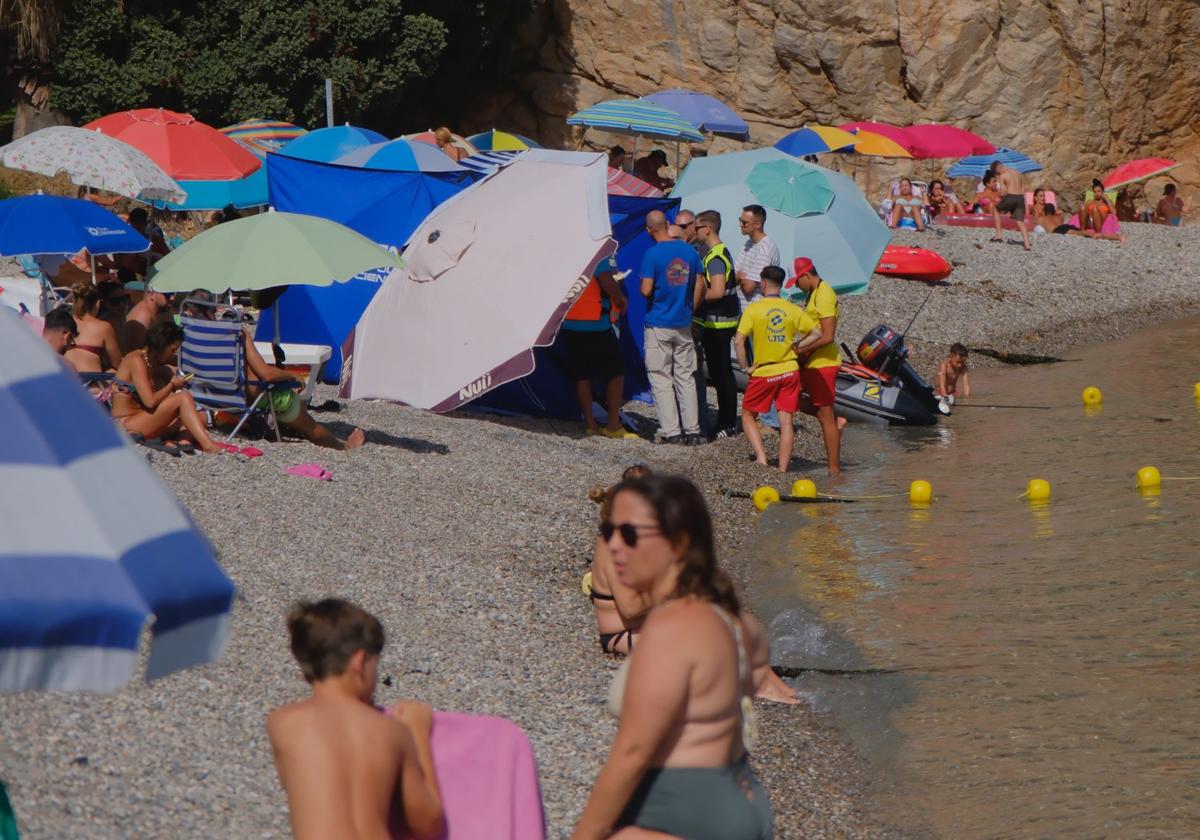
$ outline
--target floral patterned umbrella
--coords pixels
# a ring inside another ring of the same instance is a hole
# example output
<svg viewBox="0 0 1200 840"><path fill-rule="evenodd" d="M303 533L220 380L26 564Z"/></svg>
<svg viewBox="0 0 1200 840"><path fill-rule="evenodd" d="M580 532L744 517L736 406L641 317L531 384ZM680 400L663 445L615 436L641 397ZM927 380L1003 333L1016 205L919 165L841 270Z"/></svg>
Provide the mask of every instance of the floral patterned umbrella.
<svg viewBox="0 0 1200 840"><path fill-rule="evenodd" d="M65 171L74 184L103 190L143 201L167 201L181 204L186 198L186 192L162 168L143 152L126 143L97 131L67 126L51 126L32 133L0 148L0 165L12 169L52 176Z"/></svg>

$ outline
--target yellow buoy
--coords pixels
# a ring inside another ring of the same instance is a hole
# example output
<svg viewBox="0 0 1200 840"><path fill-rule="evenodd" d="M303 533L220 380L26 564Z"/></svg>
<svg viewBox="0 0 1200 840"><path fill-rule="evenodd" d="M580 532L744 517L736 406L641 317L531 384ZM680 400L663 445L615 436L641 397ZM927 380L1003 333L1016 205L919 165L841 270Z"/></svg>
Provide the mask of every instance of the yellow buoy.
<svg viewBox="0 0 1200 840"><path fill-rule="evenodd" d="M1043 502L1049 500L1051 496L1051 487L1049 482L1043 479L1035 478L1028 481L1026 493L1028 499L1033 502Z"/></svg>
<svg viewBox="0 0 1200 840"><path fill-rule="evenodd" d="M1102 400L1102 395L1100 389L1094 386L1089 386L1082 391L1082 401L1085 406L1097 406L1101 404Z"/></svg>
<svg viewBox="0 0 1200 840"><path fill-rule="evenodd" d="M817 494L817 489L815 483L809 479L798 479L791 485L790 495L801 498L816 498Z"/></svg>
<svg viewBox="0 0 1200 840"><path fill-rule="evenodd" d="M1194 395L1195 399L1200 400L1200 382L1196 382L1194 385Z"/></svg>
<svg viewBox="0 0 1200 840"><path fill-rule="evenodd" d="M775 488L768 486L761 486L755 490L752 496L752 501L755 508L761 512L771 505L780 501L780 494Z"/></svg>
<svg viewBox="0 0 1200 840"><path fill-rule="evenodd" d="M1141 489L1157 488L1161 486L1161 476L1159 470L1153 466L1144 466L1137 471L1136 478L1137 486Z"/></svg>
<svg viewBox="0 0 1200 840"><path fill-rule="evenodd" d="M911 503L919 505L928 505L932 500L932 488L930 483L924 480L913 480L910 485L909 497Z"/></svg>

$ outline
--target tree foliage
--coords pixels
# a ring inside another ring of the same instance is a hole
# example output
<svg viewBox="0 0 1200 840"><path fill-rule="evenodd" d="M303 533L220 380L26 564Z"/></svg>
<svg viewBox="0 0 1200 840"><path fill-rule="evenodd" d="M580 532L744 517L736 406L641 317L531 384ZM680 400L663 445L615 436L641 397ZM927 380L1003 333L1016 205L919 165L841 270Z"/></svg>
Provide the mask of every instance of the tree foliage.
<svg viewBox="0 0 1200 840"><path fill-rule="evenodd" d="M152 105L190 112L205 122L221 125L253 117L283 119L314 127L324 123L324 78L333 78L337 120L360 122L383 128L394 126L407 97L419 82L437 72L448 42L449 26L432 13L408 10L402 0L180 0L166 4L157 0L69 0L60 40L52 105L82 122L121 109Z"/></svg>

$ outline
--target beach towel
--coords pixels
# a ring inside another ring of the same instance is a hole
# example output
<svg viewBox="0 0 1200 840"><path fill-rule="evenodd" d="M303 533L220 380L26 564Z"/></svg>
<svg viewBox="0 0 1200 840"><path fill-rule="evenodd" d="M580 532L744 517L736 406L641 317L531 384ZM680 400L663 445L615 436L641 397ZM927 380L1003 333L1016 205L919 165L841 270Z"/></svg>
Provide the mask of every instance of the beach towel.
<svg viewBox="0 0 1200 840"><path fill-rule="evenodd" d="M1109 213L1105 218L1100 233L1106 235L1114 235L1119 234L1121 229L1120 224L1114 213ZM1067 222L1067 224L1080 230L1081 227L1078 214L1073 214Z"/></svg>
<svg viewBox="0 0 1200 840"><path fill-rule="evenodd" d="M505 718L449 712L434 712L431 740L432 754L448 825L447 840L545 840L544 819L535 761L531 745L522 730Z"/></svg>

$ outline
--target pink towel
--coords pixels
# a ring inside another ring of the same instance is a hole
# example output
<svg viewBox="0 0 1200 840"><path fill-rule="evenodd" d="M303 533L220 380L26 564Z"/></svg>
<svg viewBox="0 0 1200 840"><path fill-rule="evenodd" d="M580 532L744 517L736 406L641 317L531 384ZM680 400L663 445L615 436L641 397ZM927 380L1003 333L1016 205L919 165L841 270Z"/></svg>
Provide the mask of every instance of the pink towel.
<svg viewBox="0 0 1200 840"><path fill-rule="evenodd" d="M432 753L448 825L447 840L545 840L543 811L533 750L523 731L505 718L448 712L434 712L431 740Z"/></svg>
<svg viewBox="0 0 1200 840"><path fill-rule="evenodd" d="M1114 213L1109 213L1102 224L1101 233L1107 235L1115 235L1120 233L1120 224ZM1078 214L1073 214L1066 223L1072 226L1081 229Z"/></svg>

